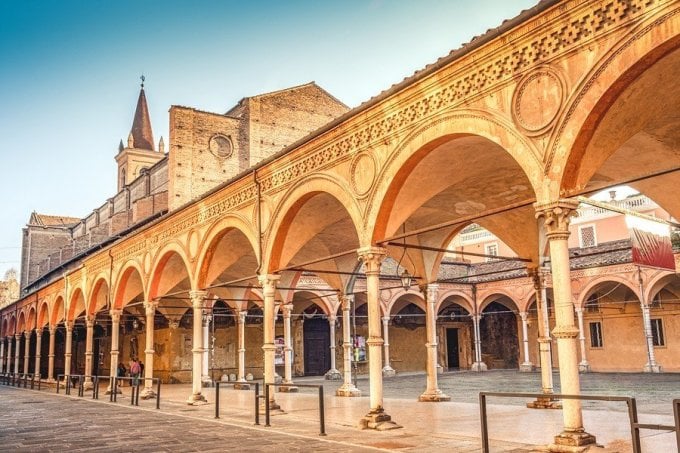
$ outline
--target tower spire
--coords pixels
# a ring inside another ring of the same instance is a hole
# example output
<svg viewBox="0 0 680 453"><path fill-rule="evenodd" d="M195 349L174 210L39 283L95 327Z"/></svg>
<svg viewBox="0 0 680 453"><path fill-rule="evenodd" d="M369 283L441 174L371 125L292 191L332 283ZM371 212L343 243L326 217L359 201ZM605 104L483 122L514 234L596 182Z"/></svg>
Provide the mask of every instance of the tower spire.
<svg viewBox="0 0 680 453"><path fill-rule="evenodd" d="M131 131L134 147L139 149L154 150L154 142L150 119L144 88L145 76L141 74L141 85L140 92L134 117Z"/></svg>

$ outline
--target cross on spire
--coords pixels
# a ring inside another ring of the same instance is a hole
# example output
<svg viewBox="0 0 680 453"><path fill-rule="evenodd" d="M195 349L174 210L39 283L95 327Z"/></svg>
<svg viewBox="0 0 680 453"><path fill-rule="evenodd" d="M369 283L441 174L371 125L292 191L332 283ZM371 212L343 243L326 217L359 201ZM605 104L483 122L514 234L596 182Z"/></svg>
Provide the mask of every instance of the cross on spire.
<svg viewBox="0 0 680 453"><path fill-rule="evenodd" d="M140 77L141 82L141 86L142 90L144 88L145 76L142 74Z"/></svg>

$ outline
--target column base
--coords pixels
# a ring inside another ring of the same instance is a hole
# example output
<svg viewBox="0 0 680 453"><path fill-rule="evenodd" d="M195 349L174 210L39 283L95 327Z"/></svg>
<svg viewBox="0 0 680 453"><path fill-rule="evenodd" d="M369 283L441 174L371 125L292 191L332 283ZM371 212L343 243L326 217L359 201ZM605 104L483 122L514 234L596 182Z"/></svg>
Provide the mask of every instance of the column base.
<svg viewBox="0 0 680 453"><path fill-rule="evenodd" d="M109 395L114 392L113 391L111 388L107 388L105 392L105 395ZM122 392L119 387L118 389L117 387L116 392L118 394L122 394Z"/></svg>
<svg viewBox="0 0 680 453"><path fill-rule="evenodd" d="M94 389L94 385L92 381L85 381L83 384L83 390L86 391L90 391Z"/></svg>
<svg viewBox="0 0 680 453"><path fill-rule="evenodd" d="M236 390L250 390L251 386L249 383L243 382L238 382L234 384L233 387Z"/></svg>
<svg viewBox="0 0 680 453"><path fill-rule="evenodd" d="M361 391L352 384L344 384L336 390L336 396L343 397L361 397Z"/></svg>
<svg viewBox="0 0 680 453"><path fill-rule="evenodd" d="M373 429L379 431L381 431L401 428L403 427L392 421L390 416L384 413L383 408L378 411L371 411L359 421L358 426L361 429Z"/></svg>
<svg viewBox="0 0 680 453"><path fill-rule="evenodd" d="M525 362L525 363L520 364L519 371L522 372L531 372L535 371L535 367L533 363L529 362Z"/></svg>
<svg viewBox="0 0 680 453"><path fill-rule="evenodd" d="M438 374L442 374L444 371L444 369L442 365L438 364L436 366L436 373Z"/></svg>
<svg viewBox="0 0 680 453"><path fill-rule="evenodd" d="M431 391L427 391L420 395L418 400L421 402L441 402L450 401L451 397L443 393L440 389L438 389Z"/></svg>
<svg viewBox="0 0 680 453"><path fill-rule="evenodd" d="M282 385L277 388L278 393L279 392L286 393L297 393L299 389L291 382L290 384L286 383L283 383L286 385Z"/></svg>
<svg viewBox="0 0 680 453"><path fill-rule="evenodd" d="M646 364L643 369L643 372L648 373L661 373L663 368L659 365L652 365Z"/></svg>
<svg viewBox="0 0 680 453"><path fill-rule="evenodd" d="M187 404L196 406L208 404L206 398L201 394L192 394L187 401Z"/></svg>
<svg viewBox="0 0 680 453"><path fill-rule="evenodd" d="M391 366L387 365L382 369L382 374L384 377L388 377L395 376L396 374L396 370L394 370Z"/></svg>
<svg viewBox="0 0 680 453"><path fill-rule="evenodd" d="M269 401L269 410L272 411L276 411L283 412L283 411L280 406L276 401ZM259 407L262 412L264 412L265 408L265 404L264 400L261 400L260 403Z"/></svg>
<svg viewBox="0 0 680 453"><path fill-rule="evenodd" d="M487 365L483 362L474 362L471 367L471 371L475 371L478 372L486 371L488 370Z"/></svg>
<svg viewBox="0 0 680 453"><path fill-rule="evenodd" d="M590 371L590 367L589 363L585 362L581 362L578 366L579 366L579 372L582 373L589 373Z"/></svg>
<svg viewBox="0 0 680 453"><path fill-rule="evenodd" d="M326 380L330 380L337 381L342 380L342 375L338 370L333 368L329 370L329 371L325 373L324 377Z"/></svg>
<svg viewBox="0 0 680 453"><path fill-rule="evenodd" d="M561 401L555 399L549 396L541 397L532 402L527 403L526 406L527 408L540 409L562 409L562 405Z"/></svg>
<svg viewBox="0 0 680 453"><path fill-rule="evenodd" d="M580 431L565 431L554 437L554 443L550 446L561 447L585 447L596 444L596 437L582 430ZM553 451L561 451L559 450L550 450Z"/></svg>
<svg viewBox="0 0 680 453"><path fill-rule="evenodd" d="M210 376L202 376L201 381L202 388L203 387L213 387L214 385L214 383Z"/></svg>
<svg viewBox="0 0 680 453"><path fill-rule="evenodd" d="M153 389L149 388L144 388L140 393L140 397L145 400L150 399L154 399L156 398L156 394Z"/></svg>

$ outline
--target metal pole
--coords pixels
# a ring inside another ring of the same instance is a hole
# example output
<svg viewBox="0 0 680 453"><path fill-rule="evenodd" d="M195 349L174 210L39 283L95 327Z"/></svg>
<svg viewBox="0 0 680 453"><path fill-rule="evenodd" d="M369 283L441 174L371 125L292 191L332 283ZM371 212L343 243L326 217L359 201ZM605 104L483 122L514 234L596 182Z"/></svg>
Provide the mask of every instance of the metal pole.
<svg viewBox="0 0 680 453"><path fill-rule="evenodd" d="M265 399L265 427L269 427L270 425L270 415L269 398L269 394L270 390L269 385L270 384L264 383Z"/></svg>
<svg viewBox="0 0 680 453"><path fill-rule="evenodd" d="M60 386L60 379L61 375L57 375L56 384L56 393L59 394Z"/></svg>
<svg viewBox="0 0 680 453"><path fill-rule="evenodd" d="M117 402L117 396L118 388L117 390L118 382L118 378L116 377L114 377L113 391L111 395L113 399L113 402Z"/></svg>
<svg viewBox="0 0 680 453"><path fill-rule="evenodd" d="M678 450L680 452L680 399L674 399L673 404L675 424L676 439Z"/></svg>
<svg viewBox="0 0 680 453"><path fill-rule="evenodd" d="M160 409L160 402L161 386L161 382L160 378L156 378L158 379L157 383L156 400L156 409Z"/></svg>
<svg viewBox="0 0 680 453"><path fill-rule="evenodd" d="M631 398L627 400L629 415L629 420L631 428L632 443L633 451L635 453L641 453L640 432L639 428L637 425L638 421L637 412L636 402L635 398Z"/></svg>
<svg viewBox="0 0 680 453"><path fill-rule="evenodd" d="M130 405L134 405L135 397L135 391L136 387L135 385L131 385L131 400Z"/></svg>
<svg viewBox="0 0 680 453"><path fill-rule="evenodd" d="M320 436L326 436L325 429L325 419L324 400L324 396L323 385L319 385L319 399L320 421Z"/></svg>
<svg viewBox="0 0 680 453"><path fill-rule="evenodd" d="M135 405L138 406L139 406L139 402L140 386L141 380L138 380L137 382L135 396Z"/></svg>
<svg viewBox="0 0 680 453"><path fill-rule="evenodd" d="M216 419L220 418L219 415L219 407L220 387L220 382L216 380L215 385L215 417Z"/></svg>
<svg viewBox="0 0 680 453"><path fill-rule="evenodd" d="M255 425L260 425L259 420L259 382L255 382Z"/></svg>
<svg viewBox="0 0 680 453"><path fill-rule="evenodd" d="M480 401L480 413L482 436L482 449L483 453L489 453L489 448L488 429L487 424L486 401L486 396L484 393L480 393L479 397Z"/></svg>

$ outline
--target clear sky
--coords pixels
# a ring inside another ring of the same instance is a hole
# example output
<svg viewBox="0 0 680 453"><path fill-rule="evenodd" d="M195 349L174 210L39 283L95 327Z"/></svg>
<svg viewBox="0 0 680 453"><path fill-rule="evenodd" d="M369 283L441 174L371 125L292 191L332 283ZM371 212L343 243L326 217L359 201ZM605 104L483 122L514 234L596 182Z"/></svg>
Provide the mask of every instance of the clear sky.
<svg viewBox="0 0 680 453"><path fill-rule="evenodd" d="M268 1L160 1L88 0L74 1L0 0L0 184L2 221L0 225L0 279L10 266L19 269L21 230L34 210L40 213L85 217L116 193L116 154L119 141L128 136L138 94L140 73L146 75L146 91L156 142L162 135L168 144L168 110L171 105L186 105L209 111L225 112L241 98L314 81L353 108L478 35L534 5L538 0L420 0Z"/></svg>

